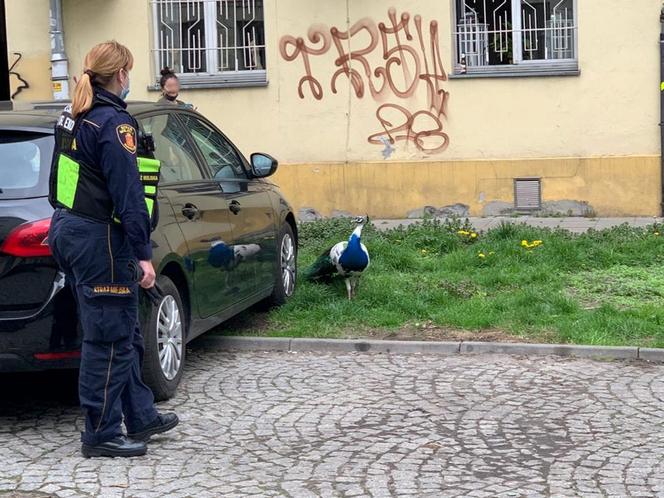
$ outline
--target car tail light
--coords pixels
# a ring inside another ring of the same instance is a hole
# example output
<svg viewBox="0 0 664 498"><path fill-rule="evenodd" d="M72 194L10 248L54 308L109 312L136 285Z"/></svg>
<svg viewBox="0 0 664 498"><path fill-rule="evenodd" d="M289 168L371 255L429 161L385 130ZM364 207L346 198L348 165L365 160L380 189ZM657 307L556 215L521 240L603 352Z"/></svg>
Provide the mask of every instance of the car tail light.
<svg viewBox="0 0 664 498"><path fill-rule="evenodd" d="M11 232L0 247L0 252L17 257L39 257L50 256L51 253L47 238L51 220L52 219L48 218L20 225Z"/></svg>
<svg viewBox="0 0 664 498"><path fill-rule="evenodd" d="M42 361L52 361L73 359L77 359L81 358L81 351L66 351L65 352L43 353L36 353L33 355L35 359Z"/></svg>

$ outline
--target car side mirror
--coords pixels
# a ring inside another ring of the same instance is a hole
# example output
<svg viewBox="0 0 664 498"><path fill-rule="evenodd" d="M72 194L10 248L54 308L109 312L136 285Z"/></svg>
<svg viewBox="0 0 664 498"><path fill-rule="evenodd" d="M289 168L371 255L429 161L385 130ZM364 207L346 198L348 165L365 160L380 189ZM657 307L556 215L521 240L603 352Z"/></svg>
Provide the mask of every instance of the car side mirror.
<svg viewBox="0 0 664 498"><path fill-rule="evenodd" d="M255 178L262 178L270 176L277 170L278 164L277 160L269 155L262 153L253 153L251 156L252 173Z"/></svg>

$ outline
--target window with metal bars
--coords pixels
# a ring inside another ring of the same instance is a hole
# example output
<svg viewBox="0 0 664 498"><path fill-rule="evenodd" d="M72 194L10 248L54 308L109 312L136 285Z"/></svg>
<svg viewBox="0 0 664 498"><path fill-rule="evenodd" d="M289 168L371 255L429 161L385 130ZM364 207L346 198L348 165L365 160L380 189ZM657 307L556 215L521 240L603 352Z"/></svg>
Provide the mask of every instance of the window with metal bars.
<svg viewBox="0 0 664 498"><path fill-rule="evenodd" d="M455 28L456 73L488 73L532 71L578 71L577 40L578 36L576 0L455 0Z"/></svg>
<svg viewBox="0 0 664 498"><path fill-rule="evenodd" d="M154 52L155 75L159 74L161 68L168 67L177 73L183 86L206 86L214 83L231 86L262 84L267 83L263 0L151 0L154 26Z"/></svg>

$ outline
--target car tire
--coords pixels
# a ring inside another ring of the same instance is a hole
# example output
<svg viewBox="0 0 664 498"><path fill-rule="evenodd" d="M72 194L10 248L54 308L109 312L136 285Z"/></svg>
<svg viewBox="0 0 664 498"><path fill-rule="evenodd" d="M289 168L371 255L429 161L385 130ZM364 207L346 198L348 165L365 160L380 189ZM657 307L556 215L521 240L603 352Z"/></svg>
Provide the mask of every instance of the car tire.
<svg viewBox="0 0 664 498"><path fill-rule="evenodd" d="M293 294L295 290L297 281L297 256L298 250L292 227L289 223L285 222L282 226L279 233L276 256L277 262L277 270L275 278L275 285L272 293L265 302L270 307L277 307L283 305Z"/></svg>
<svg viewBox="0 0 664 498"><path fill-rule="evenodd" d="M173 397L180 382L184 369L186 353L186 314L179 291L171 279L165 276L159 276L157 282L163 292L163 298L159 305L151 304L151 309L143 330L145 349L143 372L144 381L153 392L156 401L163 401Z"/></svg>

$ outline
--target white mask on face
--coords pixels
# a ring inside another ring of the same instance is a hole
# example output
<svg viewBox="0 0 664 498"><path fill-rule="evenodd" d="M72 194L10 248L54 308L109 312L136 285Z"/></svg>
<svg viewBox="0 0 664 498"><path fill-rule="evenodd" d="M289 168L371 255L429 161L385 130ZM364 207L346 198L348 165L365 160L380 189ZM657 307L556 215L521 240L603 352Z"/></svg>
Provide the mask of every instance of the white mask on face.
<svg viewBox="0 0 664 498"><path fill-rule="evenodd" d="M122 90L120 96L121 99L124 100L126 99L130 91L130 81L128 72L125 70L127 76L126 87L122 86Z"/></svg>

